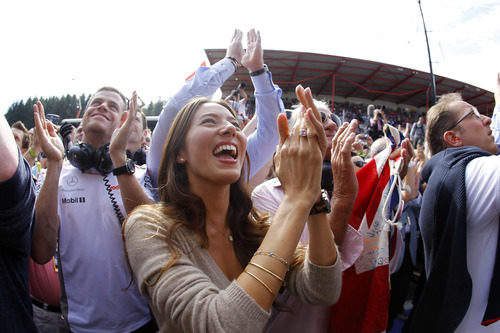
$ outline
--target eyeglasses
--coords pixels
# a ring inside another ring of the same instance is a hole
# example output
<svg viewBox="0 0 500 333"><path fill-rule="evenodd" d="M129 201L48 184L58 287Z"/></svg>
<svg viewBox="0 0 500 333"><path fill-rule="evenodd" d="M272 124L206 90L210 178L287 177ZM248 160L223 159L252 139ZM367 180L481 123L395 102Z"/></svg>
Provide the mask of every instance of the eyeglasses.
<svg viewBox="0 0 500 333"><path fill-rule="evenodd" d="M354 163L354 165L355 165L360 168L361 168L367 164L366 162L362 161L356 161L352 163Z"/></svg>
<svg viewBox="0 0 500 333"><path fill-rule="evenodd" d="M474 107L471 107L471 109L463 114L454 124L454 125L449 128L448 130L450 130L454 128L458 125L468 116L473 113L474 113L475 117L480 120L481 119L481 115L478 110Z"/></svg>
<svg viewBox="0 0 500 333"><path fill-rule="evenodd" d="M337 124L336 117L333 113L330 113L328 117L325 112L321 112L320 110L321 120L324 123L327 119L327 117L331 119L335 124L336 122Z"/></svg>

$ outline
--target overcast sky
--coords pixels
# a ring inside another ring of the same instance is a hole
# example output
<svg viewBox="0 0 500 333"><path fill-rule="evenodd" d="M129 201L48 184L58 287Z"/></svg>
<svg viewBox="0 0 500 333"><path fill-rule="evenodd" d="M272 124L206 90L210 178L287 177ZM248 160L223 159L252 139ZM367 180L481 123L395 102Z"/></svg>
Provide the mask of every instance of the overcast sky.
<svg viewBox="0 0 500 333"><path fill-rule="evenodd" d="M383 1L357 0L260 1L214 1L90 0L82 1L60 0L15 0L0 3L0 40L2 47L0 59L0 110L5 113L9 106L16 101L36 96L59 96L67 94L90 94L103 85L115 86L129 96L135 88L145 102L167 99L179 89L185 79L205 58L204 48L227 48L234 27L246 31L253 27L260 30L264 49L300 51L345 56L389 63L424 71L429 70L424 32L417 0L391 0ZM491 91L495 88L495 74L500 71L500 2L496 0L421 0L430 41L434 73L472 84Z"/></svg>

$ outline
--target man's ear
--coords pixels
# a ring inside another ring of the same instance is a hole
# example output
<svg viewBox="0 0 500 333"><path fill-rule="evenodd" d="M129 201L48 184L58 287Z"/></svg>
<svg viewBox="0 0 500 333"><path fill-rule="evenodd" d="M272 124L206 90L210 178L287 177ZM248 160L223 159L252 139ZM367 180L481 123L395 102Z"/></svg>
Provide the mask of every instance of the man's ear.
<svg viewBox="0 0 500 333"><path fill-rule="evenodd" d="M453 131L449 130L451 131L447 131L443 134L443 138L445 142L447 147L451 147L451 148L464 146L460 138L455 131Z"/></svg>

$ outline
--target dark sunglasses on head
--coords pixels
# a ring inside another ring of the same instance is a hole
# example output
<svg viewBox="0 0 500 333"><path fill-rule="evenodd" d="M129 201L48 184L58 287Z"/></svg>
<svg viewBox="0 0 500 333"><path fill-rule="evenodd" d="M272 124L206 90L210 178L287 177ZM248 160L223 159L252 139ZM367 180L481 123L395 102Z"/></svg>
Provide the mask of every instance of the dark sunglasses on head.
<svg viewBox="0 0 500 333"><path fill-rule="evenodd" d="M328 119L326 118L329 117L335 124L336 122L335 115L332 113L329 114L329 116L326 115L326 113L320 111L321 119L321 120L323 123Z"/></svg>

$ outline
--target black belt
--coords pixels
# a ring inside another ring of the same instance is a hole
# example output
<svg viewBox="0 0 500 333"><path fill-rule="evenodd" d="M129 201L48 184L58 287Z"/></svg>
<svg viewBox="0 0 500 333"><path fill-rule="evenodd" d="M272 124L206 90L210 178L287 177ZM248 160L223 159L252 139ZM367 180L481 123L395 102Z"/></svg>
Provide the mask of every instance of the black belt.
<svg viewBox="0 0 500 333"><path fill-rule="evenodd" d="M61 308L59 307L50 305L46 303L40 301L32 297L31 296L32 304L34 305L45 310L52 312L61 313Z"/></svg>

